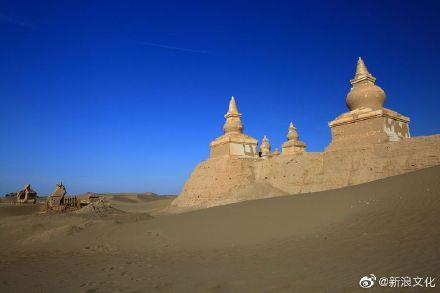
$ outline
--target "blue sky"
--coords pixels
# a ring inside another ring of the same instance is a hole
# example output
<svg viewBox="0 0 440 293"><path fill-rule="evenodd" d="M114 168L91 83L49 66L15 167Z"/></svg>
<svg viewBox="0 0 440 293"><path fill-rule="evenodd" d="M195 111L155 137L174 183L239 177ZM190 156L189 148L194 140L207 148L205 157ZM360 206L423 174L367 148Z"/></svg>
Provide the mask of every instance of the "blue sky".
<svg viewBox="0 0 440 293"><path fill-rule="evenodd" d="M440 51L440 4L436 1L146 1L0 1L0 194L16 191L28 182L42 195L53 191L56 182L64 181L69 193L120 191L178 193L193 168L209 156L209 142L221 134L228 101L232 94L236 97L246 133L259 139L266 133L273 147L279 147L284 140L290 120L294 122L309 151L322 151L330 141L330 132L327 123L346 110L345 100L358 56L363 57L370 71L387 94L386 106L412 118L411 131L414 136L439 133Z"/></svg>

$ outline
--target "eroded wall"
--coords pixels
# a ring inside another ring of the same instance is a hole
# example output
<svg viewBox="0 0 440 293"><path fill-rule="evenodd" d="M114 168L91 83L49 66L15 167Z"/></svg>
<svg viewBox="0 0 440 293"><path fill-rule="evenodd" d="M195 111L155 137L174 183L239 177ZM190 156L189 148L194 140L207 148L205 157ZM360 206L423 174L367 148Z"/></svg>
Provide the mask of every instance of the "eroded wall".
<svg viewBox="0 0 440 293"><path fill-rule="evenodd" d="M408 139L398 142L392 142L348 149L331 151L320 153L307 153L295 155L282 155L266 159L214 158L201 163L194 170L179 196L172 204L182 207L207 207L258 198L319 191L338 188L355 184L359 184L440 164L440 135L426 137L419 137Z"/></svg>

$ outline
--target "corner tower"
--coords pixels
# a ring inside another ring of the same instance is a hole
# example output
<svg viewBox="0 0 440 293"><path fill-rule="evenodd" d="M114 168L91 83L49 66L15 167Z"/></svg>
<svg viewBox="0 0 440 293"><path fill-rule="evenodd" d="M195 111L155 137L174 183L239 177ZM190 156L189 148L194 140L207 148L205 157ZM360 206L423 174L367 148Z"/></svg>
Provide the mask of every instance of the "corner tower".
<svg viewBox="0 0 440 293"><path fill-rule="evenodd" d="M376 79L368 70L363 60L359 57L354 78L350 82L352 86L346 98L346 102L349 112L344 113L329 123L329 127L331 128L332 140L331 144L327 147L326 151L331 151L335 150L382 143L398 141L410 137L409 126L410 119L396 112L383 107L386 97L386 93L380 87L375 84Z"/></svg>
<svg viewBox="0 0 440 293"><path fill-rule="evenodd" d="M232 156L239 157L257 157L258 155L257 147L258 141L254 138L243 134L243 126L241 120L241 115L238 111L238 108L234 97L232 96L229 103L228 111L225 116L226 121L223 127L224 134L210 143L210 157Z"/></svg>

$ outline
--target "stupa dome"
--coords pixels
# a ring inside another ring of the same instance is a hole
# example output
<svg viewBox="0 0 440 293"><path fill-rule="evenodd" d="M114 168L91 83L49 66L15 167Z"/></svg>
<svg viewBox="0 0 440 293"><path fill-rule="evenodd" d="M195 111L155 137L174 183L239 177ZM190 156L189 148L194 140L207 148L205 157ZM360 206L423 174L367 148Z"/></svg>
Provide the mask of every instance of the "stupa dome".
<svg viewBox="0 0 440 293"><path fill-rule="evenodd" d="M359 57L356 69L356 73L354 79L350 81L352 85L352 87L346 98L346 104L350 111L361 108L370 108L374 110L377 109L383 108L384 103L386 98L386 94L379 86L375 85L376 78L375 78L369 73L367 68L363 60Z"/></svg>

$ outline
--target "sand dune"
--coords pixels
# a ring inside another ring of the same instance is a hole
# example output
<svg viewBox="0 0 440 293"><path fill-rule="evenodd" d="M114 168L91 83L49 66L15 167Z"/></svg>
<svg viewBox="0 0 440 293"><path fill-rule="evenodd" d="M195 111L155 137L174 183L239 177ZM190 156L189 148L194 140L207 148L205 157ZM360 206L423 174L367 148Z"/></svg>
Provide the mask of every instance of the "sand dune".
<svg viewBox="0 0 440 293"><path fill-rule="evenodd" d="M180 214L165 214L171 198L147 199L133 195L108 197L114 208L98 215L82 214L40 215L34 207L0 205L0 292L145 292L157 291L200 292L350 292L363 291L358 284L360 277L371 273L386 276L425 276L440 277L440 215L440 166L361 185L323 192L250 201Z"/></svg>
<svg viewBox="0 0 440 293"><path fill-rule="evenodd" d="M126 212L139 213L148 213L152 215L162 214L164 208L168 207L171 202L175 197L173 196L159 196L155 194L144 194L104 194L105 198L109 201L112 206L118 209Z"/></svg>

